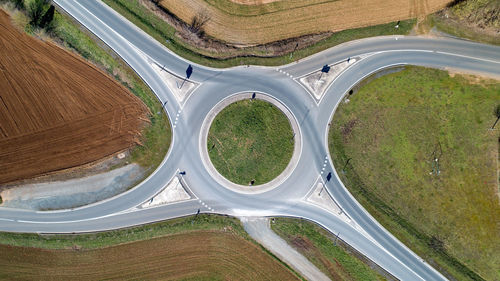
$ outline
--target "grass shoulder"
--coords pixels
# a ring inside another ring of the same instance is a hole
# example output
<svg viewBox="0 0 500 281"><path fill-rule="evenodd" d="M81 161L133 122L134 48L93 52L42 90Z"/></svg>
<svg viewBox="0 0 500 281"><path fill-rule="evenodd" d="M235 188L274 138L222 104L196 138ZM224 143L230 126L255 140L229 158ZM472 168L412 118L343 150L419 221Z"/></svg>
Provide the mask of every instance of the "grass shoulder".
<svg viewBox="0 0 500 281"><path fill-rule="evenodd" d="M315 224L301 219L287 218L275 218L271 224L272 230L275 232L303 255L327 276L333 280L396 280L368 259L332 234Z"/></svg>
<svg viewBox="0 0 500 281"><path fill-rule="evenodd" d="M184 233L200 230L213 231L220 231L229 230L235 234L248 240L249 238L238 219L222 216L201 214L195 217L191 216L183 218L172 219L167 221L134 227L103 232L84 234L36 234L20 233L0 232L0 244L5 245L46 249L69 249L73 248L84 249L96 249L114 246L121 244L146 240L169 235Z"/></svg>
<svg viewBox="0 0 500 281"><path fill-rule="evenodd" d="M207 143L210 159L217 170L229 180L237 184L248 185L253 181L254 185L262 184L270 181L279 175L287 166L292 156L294 147L293 134L289 121L283 112L269 102L255 99L238 101L227 106L219 113L213 121L209 131Z"/></svg>
<svg viewBox="0 0 500 281"><path fill-rule="evenodd" d="M500 261L500 240L497 227L500 210L497 193L498 189L497 167L498 155L498 130L489 130L495 120L493 112L500 98L500 85L498 81L463 75L452 75L444 71L419 67L406 67L403 71L387 75L369 82L349 98L349 102L341 104L334 115L329 135L329 149L336 168L343 167L350 157L345 174L338 171L341 180L363 206L386 228L428 262L446 275L461 280L499 279L499 272L494 269Z"/></svg>
<svg viewBox="0 0 500 281"><path fill-rule="evenodd" d="M399 34L402 35L409 34L416 21L413 19L401 21L398 29L394 28L395 22L367 27L354 29L350 29L338 32L312 45L302 49L295 50L292 55L288 54L277 56L269 56L268 54L256 52L250 48L248 53L232 54L227 53L203 50L192 45L177 36L175 28L170 25L136 0L104 0L105 3L144 31L159 42L177 54L191 61L208 66L221 68L242 65L262 65L273 66L287 64L306 57L321 51L342 43L358 39L376 36L391 35Z"/></svg>
<svg viewBox="0 0 500 281"><path fill-rule="evenodd" d="M448 7L443 10L428 16L425 24L450 35L474 41L489 44L500 45L500 38L498 35L500 31L500 19L498 15L500 12L500 2L495 0L467 0L463 1L453 1Z"/></svg>

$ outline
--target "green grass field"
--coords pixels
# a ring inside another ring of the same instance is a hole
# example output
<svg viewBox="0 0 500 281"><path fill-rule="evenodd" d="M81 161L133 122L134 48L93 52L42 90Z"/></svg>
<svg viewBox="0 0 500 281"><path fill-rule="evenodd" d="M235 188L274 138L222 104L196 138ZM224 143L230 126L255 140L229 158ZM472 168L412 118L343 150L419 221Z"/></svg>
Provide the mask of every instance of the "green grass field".
<svg viewBox="0 0 500 281"><path fill-rule="evenodd" d="M350 97L350 102L341 104L334 116L329 136L330 153L340 176L345 185L370 213L392 233L438 269L460 280L500 280L500 247L500 207L498 193L498 172L499 130L489 130L495 120L494 109L500 101L500 82L491 80L482 80L469 76L451 76L445 71L415 67L408 67L402 71L384 76L361 87L360 91ZM337 169L344 166L348 158L352 158L344 175Z"/></svg>
<svg viewBox="0 0 500 281"><path fill-rule="evenodd" d="M293 54L293 56L287 55L276 57L269 57L265 54L257 53L251 48L244 51L235 51L234 53L212 52L205 51L188 44L181 39L175 36L175 29L142 5L136 0L102 0L108 5L172 51L181 56L194 62L208 66L221 68L239 65L265 65L270 66L287 64L311 55L339 44L353 40L375 36L402 34L408 34L414 26L416 21L413 19L401 21L399 29L394 29L395 22L362 28L346 30L334 33L333 35L306 48L297 50Z"/></svg>
<svg viewBox="0 0 500 281"><path fill-rule="evenodd" d="M220 112L213 121L209 131L207 143L210 159L219 173L234 183L245 185L249 185L250 181L255 180L254 185L262 184L270 181L279 175L287 166L292 156L294 144L292 130L288 119L280 110L270 103L259 100L242 100L229 105Z"/></svg>
<svg viewBox="0 0 500 281"><path fill-rule="evenodd" d="M335 242L335 236L315 224L301 219L283 218L276 218L271 226L275 232L303 255L320 270L333 280L364 280L368 281L379 280L386 280L378 272L370 268L367 264L363 263L360 259L350 252L353 249L348 249L338 238Z"/></svg>

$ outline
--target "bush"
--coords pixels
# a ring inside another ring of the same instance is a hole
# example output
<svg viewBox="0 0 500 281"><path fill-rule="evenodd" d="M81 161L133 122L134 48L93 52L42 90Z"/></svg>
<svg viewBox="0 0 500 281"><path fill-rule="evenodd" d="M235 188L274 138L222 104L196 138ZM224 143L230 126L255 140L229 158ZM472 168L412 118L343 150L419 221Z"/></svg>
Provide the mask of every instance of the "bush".
<svg viewBox="0 0 500 281"><path fill-rule="evenodd" d="M52 4L47 11L45 13L42 18L40 22L40 28L45 28L49 31L53 29L53 27L52 23L54 16L55 8Z"/></svg>
<svg viewBox="0 0 500 281"><path fill-rule="evenodd" d="M23 9L25 8L24 4L24 0L11 0L11 1L17 9Z"/></svg>
<svg viewBox="0 0 500 281"><path fill-rule="evenodd" d="M27 9L28 16L30 19L30 24L35 27L39 27L44 13L45 8L48 3L48 0L33 0L29 2Z"/></svg>

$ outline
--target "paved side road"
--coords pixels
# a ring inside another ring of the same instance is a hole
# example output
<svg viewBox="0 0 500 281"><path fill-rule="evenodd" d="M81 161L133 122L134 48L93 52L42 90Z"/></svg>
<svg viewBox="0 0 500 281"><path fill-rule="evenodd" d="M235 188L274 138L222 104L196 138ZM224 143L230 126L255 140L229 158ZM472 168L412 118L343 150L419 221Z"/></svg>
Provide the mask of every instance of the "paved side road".
<svg viewBox="0 0 500 281"><path fill-rule="evenodd" d="M242 221L244 228L249 234L253 238L282 260L299 272L304 277L309 280L331 280L302 255L294 249L284 240L276 234L270 229L269 219L257 217L243 217L239 219Z"/></svg>

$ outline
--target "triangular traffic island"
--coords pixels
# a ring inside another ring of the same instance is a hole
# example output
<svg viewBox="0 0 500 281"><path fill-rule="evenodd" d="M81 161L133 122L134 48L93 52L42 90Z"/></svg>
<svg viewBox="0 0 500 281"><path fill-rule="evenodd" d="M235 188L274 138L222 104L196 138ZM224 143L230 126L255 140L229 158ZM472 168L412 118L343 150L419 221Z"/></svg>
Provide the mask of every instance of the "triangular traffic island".
<svg viewBox="0 0 500 281"><path fill-rule="evenodd" d="M166 204L177 202L185 201L196 198L189 190L190 189L185 188L183 182L176 175L170 181L162 190L147 201L140 205L139 208L145 208L154 207Z"/></svg>
<svg viewBox="0 0 500 281"><path fill-rule="evenodd" d="M354 221L346 214L327 189L324 182L320 179L318 179L313 186L311 190L304 200L309 203L310 203L326 210L338 217L347 223L355 227Z"/></svg>
<svg viewBox="0 0 500 281"><path fill-rule="evenodd" d="M354 58L349 58L343 61L328 65L324 65L322 68L315 71L307 74L296 79L311 95L315 100L318 105L330 86L335 79L344 71L349 67L361 59L360 57L352 57Z"/></svg>
<svg viewBox="0 0 500 281"><path fill-rule="evenodd" d="M174 95L178 102L182 105L189 97L192 93L200 84L191 80L187 78L183 78L169 71L165 66L160 66L157 62L147 59L153 69L167 86Z"/></svg>

